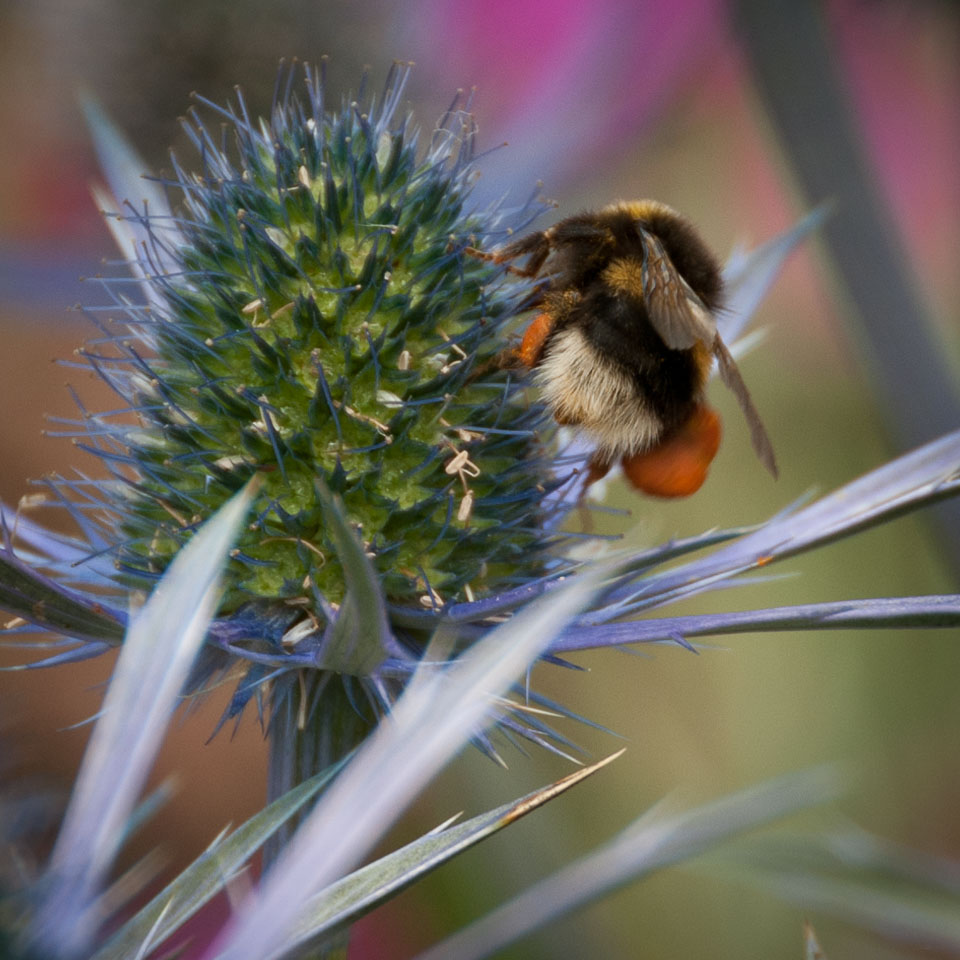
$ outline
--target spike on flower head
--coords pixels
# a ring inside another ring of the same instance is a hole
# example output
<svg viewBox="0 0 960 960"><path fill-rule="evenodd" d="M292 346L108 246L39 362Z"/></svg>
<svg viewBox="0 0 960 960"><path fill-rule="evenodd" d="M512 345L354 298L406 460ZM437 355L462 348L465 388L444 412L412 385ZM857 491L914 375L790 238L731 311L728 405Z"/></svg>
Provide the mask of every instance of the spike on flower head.
<svg viewBox="0 0 960 960"><path fill-rule="evenodd" d="M177 177L165 184L177 218L148 211L127 218L148 237L138 258L149 308L119 298L128 331L113 340L121 355L106 362L88 350L89 360L137 412L137 427L113 425L94 417L93 446L114 472L124 496L112 507L116 559L124 577L135 583L156 577L199 524L256 473L261 483L251 522L236 546L228 575L227 607L260 598L331 608L344 600L344 579L316 481L336 494L389 599L398 605L436 604L501 586L545 544L541 503L551 475L537 433L542 411L518 397L506 373L483 373L504 343L503 329L530 290L494 266L461 253L469 243L491 243L537 214L536 202L514 211L475 209L469 201L475 127L469 113L456 100L424 148L399 107L408 67L396 66L381 97L327 111L321 77L305 67L306 98L291 93L292 71L267 121L251 122L242 98L229 110L202 103L225 120L225 136L216 140L195 112L184 124L201 158L196 174L174 161Z"/></svg>

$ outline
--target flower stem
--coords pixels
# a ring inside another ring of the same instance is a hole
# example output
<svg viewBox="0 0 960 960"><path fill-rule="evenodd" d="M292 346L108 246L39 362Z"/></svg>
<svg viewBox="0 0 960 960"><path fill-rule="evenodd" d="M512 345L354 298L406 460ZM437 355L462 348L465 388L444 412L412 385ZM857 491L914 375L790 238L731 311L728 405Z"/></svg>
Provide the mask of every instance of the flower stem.
<svg viewBox="0 0 960 960"><path fill-rule="evenodd" d="M327 767L341 760L363 740L374 725L373 718L363 715L348 694L347 680L332 674L301 670L277 680L273 690L273 710L269 731L268 803ZM305 810L277 831L264 853L264 872L273 863L309 810Z"/></svg>

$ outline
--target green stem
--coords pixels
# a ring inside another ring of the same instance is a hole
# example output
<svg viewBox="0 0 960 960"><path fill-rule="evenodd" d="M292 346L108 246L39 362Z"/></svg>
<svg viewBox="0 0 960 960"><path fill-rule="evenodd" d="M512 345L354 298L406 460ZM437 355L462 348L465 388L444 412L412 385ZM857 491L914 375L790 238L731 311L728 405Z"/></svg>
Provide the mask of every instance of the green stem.
<svg viewBox="0 0 960 960"><path fill-rule="evenodd" d="M345 685L351 679L332 674L304 670L282 678L275 683L272 694L274 703L269 731L268 803L272 801L320 771L341 760L361 743L373 726L371 718L360 715L348 696ZM263 868L266 874L308 812L308 808L280 828L264 849ZM340 941L330 944L317 956L318 960L346 960L347 936L346 932Z"/></svg>

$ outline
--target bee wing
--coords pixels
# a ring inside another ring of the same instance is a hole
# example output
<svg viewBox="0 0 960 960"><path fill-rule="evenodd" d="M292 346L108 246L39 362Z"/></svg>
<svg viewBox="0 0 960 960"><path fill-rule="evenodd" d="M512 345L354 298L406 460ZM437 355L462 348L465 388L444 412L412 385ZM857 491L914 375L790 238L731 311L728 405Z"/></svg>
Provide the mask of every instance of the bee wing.
<svg viewBox="0 0 960 960"><path fill-rule="evenodd" d="M717 359L721 378L725 384L735 395L749 425L753 447L759 459L775 479L779 475L772 444L734 359L717 333L712 342L712 351Z"/></svg>
<svg viewBox="0 0 960 960"><path fill-rule="evenodd" d="M762 464L776 479L778 470L771 442L747 387L731 354L719 335L714 317L676 269L657 237L641 228L640 233L644 243L643 275L644 295L649 319L666 345L672 349L689 349L699 342L710 347L718 362L719 372L724 383L735 395L750 428L752 445Z"/></svg>
<svg viewBox="0 0 960 960"><path fill-rule="evenodd" d="M643 241L643 257L642 276L645 304L652 324L668 348L676 350L689 349L699 342L707 346L712 344L717 334L716 323L711 313L679 273L657 237L640 227L640 234Z"/></svg>

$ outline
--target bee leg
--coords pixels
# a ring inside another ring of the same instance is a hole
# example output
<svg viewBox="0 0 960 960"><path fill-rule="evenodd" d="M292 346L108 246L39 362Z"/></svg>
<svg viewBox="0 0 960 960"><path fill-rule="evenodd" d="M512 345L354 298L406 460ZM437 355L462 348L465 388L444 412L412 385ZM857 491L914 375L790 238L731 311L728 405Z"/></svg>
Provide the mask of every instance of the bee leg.
<svg viewBox="0 0 960 960"><path fill-rule="evenodd" d="M587 492L593 484L604 477L610 470L612 463L595 452L587 463L587 469L582 483L577 501L577 507L583 532L590 534L593 530L593 519L586 501Z"/></svg>
<svg viewBox="0 0 960 960"><path fill-rule="evenodd" d="M486 252L470 246L464 248L465 253L474 257L506 266L506 270L511 274L522 277L536 277L551 252L551 242L546 233L542 231L525 236L494 253ZM522 256L529 256L526 266L521 268L508 262Z"/></svg>
<svg viewBox="0 0 960 960"><path fill-rule="evenodd" d="M477 376L495 369L533 369L541 361L545 342L554 325L553 318L546 313L538 314L527 328L519 345L510 347L502 351L485 364L473 376Z"/></svg>
<svg viewBox="0 0 960 960"><path fill-rule="evenodd" d="M529 369L536 367L541 362L546 341L554 326L554 318L548 313L544 312L537 315L527 328L525 332L519 347L516 351L517 356L521 364Z"/></svg>
<svg viewBox="0 0 960 960"><path fill-rule="evenodd" d="M722 431L720 419L717 413L708 407L702 405L697 407L688 421L671 432L653 447L640 453L624 456L622 462L625 475L634 488L648 495L675 498L688 496L696 492L704 482L710 465L719 447Z"/></svg>
<svg viewBox="0 0 960 960"><path fill-rule="evenodd" d="M595 452L588 462L587 466L587 470L580 498L582 501L589 487L594 483L605 477L611 468L612 464L609 460L600 458Z"/></svg>
<svg viewBox="0 0 960 960"><path fill-rule="evenodd" d="M499 254L495 254L483 251L473 247L468 246L463 248L463 252L475 258L497 263L503 263ZM525 269L516 267L511 264L506 264L505 268L507 272L517 276L526 277L533 276Z"/></svg>
<svg viewBox="0 0 960 960"><path fill-rule="evenodd" d="M541 362L546 341L554 326L554 318L548 313L544 312L537 315L527 328L519 345L507 348L476 368L470 375L470 382L494 370L509 369L533 369Z"/></svg>
<svg viewBox="0 0 960 960"><path fill-rule="evenodd" d="M483 377L497 370L518 368L522 366L515 357L516 348L508 348L474 367L466 379L466 383L470 384Z"/></svg>
<svg viewBox="0 0 960 960"><path fill-rule="evenodd" d="M511 346L501 351L491 358L480 364L470 373L467 382L471 383L486 375L499 370L528 370L532 365L525 360L524 356L523 343L519 345Z"/></svg>

